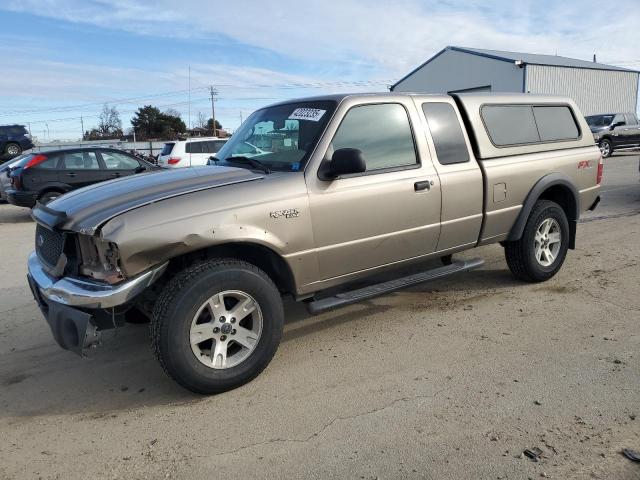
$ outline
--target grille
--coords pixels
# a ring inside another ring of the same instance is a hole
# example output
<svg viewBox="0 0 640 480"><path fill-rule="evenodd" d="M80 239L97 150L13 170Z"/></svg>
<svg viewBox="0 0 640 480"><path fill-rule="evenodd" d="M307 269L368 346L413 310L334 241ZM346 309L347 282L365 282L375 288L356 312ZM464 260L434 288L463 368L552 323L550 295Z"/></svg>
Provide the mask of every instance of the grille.
<svg viewBox="0 0 640 480"><path fill-rule="evenodd" d="M41 260L50 266L55 267L64 249L64 242L65 238L63 233L50 230L40 225L38 225L36 229L36 252Z"/></svg>

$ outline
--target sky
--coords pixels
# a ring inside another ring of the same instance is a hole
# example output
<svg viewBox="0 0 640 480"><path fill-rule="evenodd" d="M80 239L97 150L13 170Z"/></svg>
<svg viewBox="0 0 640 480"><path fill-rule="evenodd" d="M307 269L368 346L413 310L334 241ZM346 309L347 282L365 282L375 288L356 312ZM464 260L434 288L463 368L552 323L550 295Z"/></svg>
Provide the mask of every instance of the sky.
<svg viewBox="0 0 640 480"><path fill-rule="evenodd" d="M586 59L596 54L599 62L640 70L640 5L638 0L617 0L608 7L600 1L504 0L439 0L292 0L219 2L214 0L0 0L0 124L30 124L33 135L41 140L60 139L77 140L81 135L81 119L86 130L96 125L103 103L116 106L127 129L134 110L148 104L177 110L186 123L196 124L199 113L211 117L210 86L216 87L216 119L232 132L248 114L263 105L290 98L340 92L381 91L448 45L550 54Z"/></svg>

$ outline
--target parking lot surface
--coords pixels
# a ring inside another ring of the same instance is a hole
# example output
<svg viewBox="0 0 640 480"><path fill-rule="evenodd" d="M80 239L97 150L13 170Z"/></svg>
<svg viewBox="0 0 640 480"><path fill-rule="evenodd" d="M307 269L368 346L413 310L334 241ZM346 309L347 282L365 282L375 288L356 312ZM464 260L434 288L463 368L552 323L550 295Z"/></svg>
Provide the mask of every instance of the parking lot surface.
<svg viewBox="0 0 640 480"><path fill-rule="evenodd" d="M640 466L619 454L624 447L640 450L640 252L640 190L637 154L607 158L601 207L585 216L578 228L578 244L557 276L543 284L524 284L510 277L499 245L485 247L460 255L485 257L486 265L481 269L311 318L300 304L287 303L284 341L270 366L255 380L242 388L214 397L199 397L181 389L164 375L151 352L146 325L131 325L116 331L90 359L82 359L57 347L31 296L25 279L27 254L32 250L34 226L28 210L2 204L0 212L0 478L109 478L359 478L496 479L559 478L638 479ZM536 463L521 452L538 447L543 453Z"/></svg>

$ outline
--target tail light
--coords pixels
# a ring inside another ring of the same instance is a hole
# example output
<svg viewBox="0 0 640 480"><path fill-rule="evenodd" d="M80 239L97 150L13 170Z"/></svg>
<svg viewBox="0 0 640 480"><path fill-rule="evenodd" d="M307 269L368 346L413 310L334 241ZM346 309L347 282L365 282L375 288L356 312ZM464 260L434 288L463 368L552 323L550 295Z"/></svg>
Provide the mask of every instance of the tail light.
<svg viewBox="0 0 640 480"><path fill-rule="evenodd" d="M170 165L174 165L180 162L181 160L181 158L179 157L170 157L167 162Z"/></svg>
<svg viewBox="0 0 640 480"><path fill-rule="evenodd" d="M14 189L19 190L21 189L21 179L19 175L15 176L12 175L10 179L11 181L11 185Z"/></svg>
<svg viewBox="0 0 640 480"><path fill-rule="evenodd" d="M39 154L34 156L27 162L23 168L23 170L33 167L47 160L48 159L47 155Z"/></svg>
<svg viewBox="0 0 640 480"><path fill-rule="evenodd" d="M597 176L596 182L599 186L600 185L602 180L603 174L603 158L601 155L598 163Z"/></svg>

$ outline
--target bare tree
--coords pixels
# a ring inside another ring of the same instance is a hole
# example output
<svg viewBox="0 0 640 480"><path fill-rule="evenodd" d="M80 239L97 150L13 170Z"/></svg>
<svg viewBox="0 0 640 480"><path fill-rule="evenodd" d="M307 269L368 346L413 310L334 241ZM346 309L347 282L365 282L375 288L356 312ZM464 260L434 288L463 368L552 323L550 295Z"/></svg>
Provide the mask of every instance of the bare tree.
<svg viewBox="0 0 640 480"><path fill-rule="evenodd" d="M122 135L122 123L120 119L119 114L115 106L110 107L109 105L105 104L99 117L99 122L97 128L98 133L103 137L116 136Z"/></svg>
<svg viewBox="0 0 640 480"><path fill-rule="evenodd" d="M164 114L170 116L174 117L181 118L181 114L180 112L173 108L169 108L164 111Z"/></svg>
<svg viewBox="0 0 640 480"><path fill-rule="evenodd" d="M196 127L204 129L208 129L208 121L207 117L203 112L199 112L197 120Z"/></svg>

